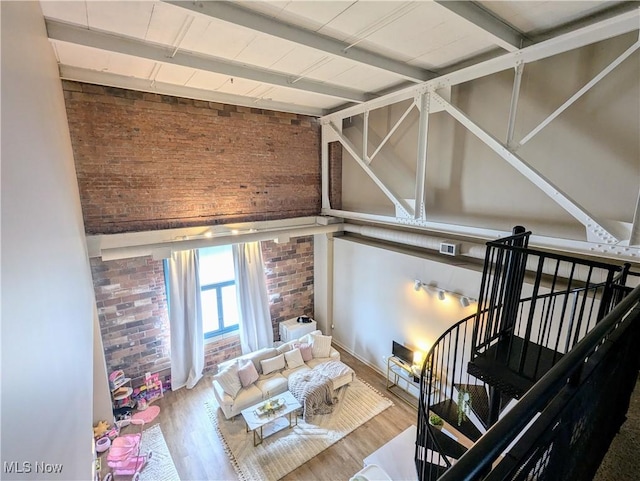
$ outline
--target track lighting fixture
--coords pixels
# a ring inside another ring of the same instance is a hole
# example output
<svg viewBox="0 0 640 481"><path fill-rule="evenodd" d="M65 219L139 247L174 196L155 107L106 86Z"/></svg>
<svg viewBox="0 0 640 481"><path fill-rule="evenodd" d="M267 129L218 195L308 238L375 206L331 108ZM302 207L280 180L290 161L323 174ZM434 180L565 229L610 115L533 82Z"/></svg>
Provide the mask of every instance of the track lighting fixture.
<svg viewBox="0 0 640 481"><path fill-rule="evenodd" d="M414 279L414 290L418 291L422 288L431 293L435 293L440 301L444 301L447 294L458 297L459 299L460 305L464 308L468 307L471 303L477 302L477 300L453 291L448 290L439 288L433 285L430 285L418 279Z"/></svg>

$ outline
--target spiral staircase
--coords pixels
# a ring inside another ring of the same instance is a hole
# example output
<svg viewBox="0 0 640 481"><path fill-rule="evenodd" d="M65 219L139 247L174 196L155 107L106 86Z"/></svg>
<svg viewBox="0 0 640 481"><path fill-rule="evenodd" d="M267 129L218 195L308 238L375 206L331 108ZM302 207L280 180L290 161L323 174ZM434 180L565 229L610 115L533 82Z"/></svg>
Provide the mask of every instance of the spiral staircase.
<svg viewBox="0 0 640 481"><path fill-rule="evenodd" d="M569 450L579 441L584 444L583 434L593 430L585 420L590 416L608 416L589 407L569 414L554 411L554 417L544 409L561 404L556 399L561 394L573 400L579 390L568 381L591 382L585 373L600 372L593 368L586 369L588 359L596 361L595 351L605 354L604 341L618 328L632 326L634 343L639 340L638 322L609 321L609 315L633 290L627 285L630 277L636 277L627 264L619 266L534 250L528 247L529 232L517 226L511 237L488 243L477 312L455 324L438 339L425 358L421 375L415 459L418 479L590 479L591 466L583 477L564 478L551 470L554 460L570 455ZM638 372L638 354L633 355L633 343L625 347L631 360L622 360L627 369L617 369L631 390ZM640 319L640 290L633 291L635 305L624 305ZM434 414L443 419L445 425L441 429L430 424L428 419ZM556 438L542 442L545 433L565 436L569 440L563 444ZM531 395L520 405L520 400L531 391L544 391L534 399ZM575 402L586 406L584 400L594 394L583 393ZM601 371L601 384L607 382L607 371ZM610 351L620 354L622 347ZM567 385L574 389L567 395ZM546 428L537 426L544 420ZM553 390L544 387L553 383ZM621 409L618 405L607 409ZM490 430L493 436L484 436Z"/></svg>

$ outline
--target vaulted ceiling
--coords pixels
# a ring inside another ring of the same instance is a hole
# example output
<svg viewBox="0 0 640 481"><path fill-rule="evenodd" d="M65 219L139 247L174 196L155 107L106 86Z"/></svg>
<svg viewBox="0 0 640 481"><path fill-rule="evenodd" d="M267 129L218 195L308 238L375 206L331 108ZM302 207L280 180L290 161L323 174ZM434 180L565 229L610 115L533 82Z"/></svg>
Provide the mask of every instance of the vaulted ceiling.
<svg viewBox="0 0 640 481"><path fill-rule="evenodd" d="M61 78L143 91L278 110L320 115L444 74L464 65L521 48L566 31L637 7L636 2L570 1L337 1L194 2L190 1L41 1L49 36L59 63Z"/></svg>

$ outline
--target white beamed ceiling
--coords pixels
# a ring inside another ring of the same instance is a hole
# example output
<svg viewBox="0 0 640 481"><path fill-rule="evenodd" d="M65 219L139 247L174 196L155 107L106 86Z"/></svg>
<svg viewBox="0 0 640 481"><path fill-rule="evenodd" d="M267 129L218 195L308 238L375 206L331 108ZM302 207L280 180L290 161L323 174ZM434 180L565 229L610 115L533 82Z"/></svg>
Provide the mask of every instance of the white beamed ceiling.
<svg viewBox="0 0 640 481"><path fill-rule="evenodd" d="M83 45L82 41L51 39L59 63L62 78L162 93L179 90L181 95L210 100L233 101L238 104L320 115L348 104L353 93L368 99L405 85L408 80L404 75L337 55L175 5L158 1L43 1L42 10L48 21L74 25L90 31L107 33L117 38L132 39L165 49L167 61L153 60L136 55ZM433 1L340 1L288 1L234 2L234 6L279 22L284 27L291 25L315 34L342 42L347 53L352 49L373 53L399 63L416 68L428 75L489 52L498 54L504 53L491 33ZM513 27L526 37L596 14L621 2L509 1L484 1L474 3ZM172 64L172 58L177 53L192 54L200 58L229 62L257 72L258 77L249 78ZM286 82L277 86L261 75L265 72L279 74ZM314 90L317 85L332 87L332 92Z"/></svg>

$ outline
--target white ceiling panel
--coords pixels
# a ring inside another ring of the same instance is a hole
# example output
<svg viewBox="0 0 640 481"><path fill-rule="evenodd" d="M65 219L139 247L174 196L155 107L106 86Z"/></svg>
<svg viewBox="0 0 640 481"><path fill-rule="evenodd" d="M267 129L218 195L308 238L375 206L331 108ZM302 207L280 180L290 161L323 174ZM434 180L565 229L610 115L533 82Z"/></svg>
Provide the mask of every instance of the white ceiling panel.
<svg viewBox="0 0 640 481"><path fill-rule="evenodd" d="M358 64L347 60L325 56L326 57L314 65L307 69L302 74L307 78L334 83L332 79L337 77L358 65ZM348 84L344 86L352 86Z"/></svg>
<svg viewBox="0 0 640 481"><path fill-rule="evenodd" d="M479 1L481 5L518 29L525 33L531 33L556 27L589 15L620 3L616 1L539 1Z"/></svg>
<svg viewBox="0 0 640 481"><path fill-rule="evenodd" d="M326 24L350 9L353 5L359 3L355 1L290 1L284 9L280 11L276 18L283 21L293 23L313 31L317 31ZM376 2L368 2L370 7Z"/></svg>
<svg viewBox="0 0 640 481"><path fill-rule="evenodd" d="M244 49L236 56L235 60L260 67L265 68L270 68L280 60L298 47L291 42L267 35L259 35Z"/></svg>
<svg viewBox="0 0 640 481"><path fill-rule="evenodd" d="M193 21L195 21L195 15L190 14L187 10L177 8L168 4L160 2L155 4L153 10L150 22L147 30L145 39L151 42L175 46L185 35L187 28L191 26Z"/></svg>
<svg viewBox="0 0 640 481"><path fill-rule="evenodd" d="M484 34L476 34L459 39L447 44L434 49L410 61L410 64L419 66L423 68L444 68L457 63L468 58L468 53L473 51L473 55L479 55L496 49L494 45L486 42Z"/></svg>
<svg viewBox="0 0 640 481"><path fill-rule="evenodd" d="M100 1L92 2L90 1L86 3L88 16L89 28L111 32L126 36L145 39L153 10L156 4L155 2L113 1L104 2Z"/></svg>
<svg viewBox="0 0 640 481"><path fill-rule="evenodd" d="M326 34L344 41L348 43L355 42L378 30L395 19L414 10L420 6L415 2L357 2L344 11L321 29L320 33Z"/></svg>
<svg viewBox="0 0 640 481"><path fill-rule="evenodd" d="M348 86L357 86L360 90L372 92L376 92L402 82L395 76L385 72L381 72L374 75L371 68L362 65L358 65L332 78L331 82L339 85Z"/></svg>
<svg viewBox="0 0 640 481"><path fill-rule="evenodd" d="M109 61L110 53L97 49L79 46L71 43L55 41L54 43L59 60L61 64L79 67L99 71L106 71L109 66Z"/></svg>
<svg viewBox="0 0 640 481"><path fill-rule="evenodd" d="M229 23L216 20L209 20L199 17L190 28L180 47L187 50L227 59L234 59L256 38L257 34L249 29L232 25ZM206 22L206 26L202 24Z"/></svg>
<svg viewBox="0 0 640 481"><path fill-rule="evenodd" d="M374 44L383 45L387 49L397 55L402 55L407 60L420 56L464 38L478 33L478 28L435 3L430 3L421 6L405 16L401 20L388 25L369 36L362 45L371 48ZM493 44L487 40L479 48L487 47ZM384 39L388 39L385 44Z"/></svg>
<svg viewBox="0 0 640 481"><path fill-rule="evenodd" d="M156 69L153 73L151 80L155 80L161 82L182 85L186 85L189 80L198 72L194 69L181 66L161 63L157 63Z"/></svg>
<svg viewBox="0 0 640 481"><path fill-rule="evenodd" d="M227 81L229 77L225 75L209 72L198 70L188 81L186 85L190 87L207 90L217 90Z"/></svg>
<svg viewBox="0 0 640 481"><path fill-rule="evenodd" d="M299 75L303 72L327 57L327 54L318 51L307 47L298 46L297 48L289 52L269 67L275 70L291 74Z"/></svg>
<svg viewBox="0 0 640 481"><path fill-rule="evenodd" d="M106 72L122 75L130 77L142 78L147 79L152 72L154 67L154 62L146 59L141 59L131 56L119 54L111 54L109 57L109 63Z"/></svg>
<svg viewBox="0 0 640 481"><path fill-rule="evenodd" d="M437 72L461 61L470 61L487 52L498 52L495 36L447 8L432 1L374 0L254 1L219 4L191 2L179 6L160 1L137 0L125 1L44 1L40 2L48 23L49 33L61 65L77 68L74 74L96 84L103 75L107 84L142 85L138 79L154 80L169 92L193 92L194 98L211 98L202 92L228 99L243 99L252 106L256 98L274 99L272 105L291 105L291 110L304 112L333 109L349 101L362 101L375 96L377 92L432 78ZM481 6L525 34L561 26L622 2L568 1L483 1ZM163 62L171 46L175 49L174 65ZM189 51L212 58L208 60L188 55ZM104 49L82 47L83 43ZM81 27L106 33L88 32ZM158 49L157 43L170 47ZM55 21L80 26L71 27Z"/></svg>
<svg viewBox="0 0 640 481"><path fill-rule="evenodd" d="M262 85L260 82L256 82L251 80L247 80L239 78L234 78L228 77L226 81L221 84L216 90L219 92L221 92L239 95L248 95L248 92L255 90L258 87Z"/></svg>
<svg viewBox="0 0 640 481"><path fill-rule="evenodd" d="M43 13L45 17L57 19L66 22L84 26L88 26L86 2L82 1L71 2L69 1L43 1L41 4Z"/></svg>

